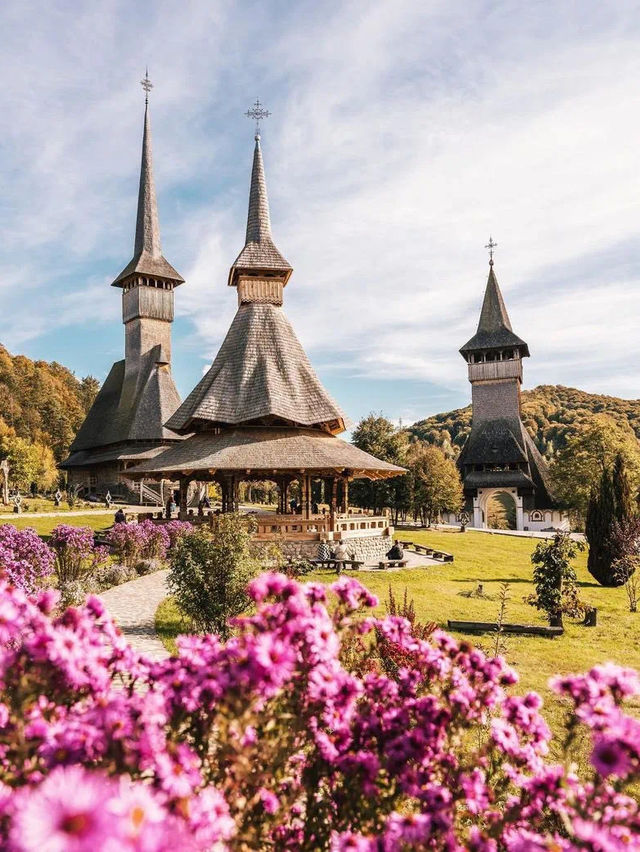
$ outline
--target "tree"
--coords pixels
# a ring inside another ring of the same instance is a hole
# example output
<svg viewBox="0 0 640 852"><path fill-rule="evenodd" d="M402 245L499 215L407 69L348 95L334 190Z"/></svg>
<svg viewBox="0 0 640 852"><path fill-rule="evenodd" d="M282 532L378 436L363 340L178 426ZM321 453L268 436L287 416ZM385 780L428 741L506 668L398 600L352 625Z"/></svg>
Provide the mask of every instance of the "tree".
<svg viewBox="0 0 640 852"><path fill-rule="evenodd" d="M361 420L352 434L352 443L360 449L390 463L404 466L408 445L408 437L406 433L398 429L385 417L373 413ZM387 507L394 509L397 521L398 511L406 507L408 498L406 477L397 477L392 479L380 481L359 480L353 483L350 490L350 498L352 503L363 508L371 509L376 513Z"/></svg>
<svg viewBox="0 0 640 852"><path fill-rule="evenodd" d="M27 491L33 481L42 489L49 489L55 484L58 474L52 450L43 444L39 443L33 443L23 438L14 436L8 436L0 439L0 457L9 459L11 471L11 481L12 485L22 491Z"/></svg>
<svg viewBox="0 0 640 852"><path fill-rule="evenodd" d="M632 429L605 415L599 415L593 419L591 425L569 440L565 448L559 452L551 468L551 473L556 495L567 507L574 510L579 519L585 519L590 498L594 486L598 486L605 470L611 470L617 455L622 457L630 490L636 493L640 482L640 446Z"/></svg>
<svg viewBox="0 0 640 852"><path fill-rule="evenodd" d="M98 387L98 381L90 376L80 381L66 368L55 362L33 361L23 356L13 356L0 344L0 412L5 425L13 429L19 437L51 448L58 463L66 456L71 442L95 397Z"/></svg>
<svg viewBox="0 0 640 852"><path fill-rule="evenodd" d="M637 612L638 601L640 565L640 515L634 514L619 522L615 522L612 535L614 546L617 552L617 556L612 566L614 577L625 589L628 599L630 612Z"/></svg>
<svg viewBox="0 0 640 852"><path fill-rule="evenodd" d="M413 444L410 450L408 460L412 511L416 517L421 517L424 523L428 525L443 511L458 512L463 506L463 491L459 473L454 461L446 457L442 450L437 447L421 444Z"/></svg>
<svg viewBox="0 0 640 852"><path fill-rule="evenodd" d="M225 641L230 635L229 619L243 613L251 603L246 592L249 580L256 575L259 567L258 562L252 557L249 547L251 535L246 519L238 515L225 514L217 517L214 534L203 526L179 539L171 558L167 584L180 609L201 632L215 632Z"/></svg>
<svg viewBox="0 0 640 852"><path fill-rule="evenodd" d="M610 470L604 469L598 486L593 488L587 512L585 531L589 545L588 570L601 585L612 587L620 585L624 580L616 569L615 564L624 554L624 548L621 541L615 534L616 528L624 528L635 512L624 457L618 453Z"/></svg>
<svg viewBox="0 0 640 852"><path fill-rule="evenodd" d="M94 402L100 387L99 381L93 376L89 375L80 381L79 397L85 412L88 412Z"/></svg>
<svg viewBox="0 0 640 852"><path fill-rule="evenodd" d="M580 602L576 585L577 577L571 562L583 547L582 543L573 541L566 532L557 532L553 539L540 541L531 556L531 560L534 565L533 579L537 594L525 598L526 602L546 613L551 626L563 627L563 613L576 618L584 612L584 605Z"/></svg>

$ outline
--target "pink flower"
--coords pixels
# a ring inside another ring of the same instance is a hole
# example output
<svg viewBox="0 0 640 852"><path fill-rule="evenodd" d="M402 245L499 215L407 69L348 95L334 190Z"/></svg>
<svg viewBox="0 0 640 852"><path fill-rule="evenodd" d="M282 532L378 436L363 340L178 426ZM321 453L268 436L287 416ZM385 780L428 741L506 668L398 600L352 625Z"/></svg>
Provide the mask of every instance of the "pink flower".
<svg viewBox="0 0 640 852"><path fill-rule="evenodd" d="M97 774L90 774L78 766L58 767L34 790L26 789L19 794L12 822L11 839L16 850L20 852L82 852L106 850L114 832L114 819L108 808L113 792L113 784Z"/></svg>
<svg viewBox="0 0 640 852"><path fill-rule="evenodd" d="M331 840L330 852L374 852L378 847L375 839L366 837L360 834L356 834L351 832L339 833L333 832Z"/></svg>
<svg viewBox="0 0 640 852"><path fill-rule="evenodd" d="M279 809L280 805L279 801L276 795L272 792L263 787L259 791L259 797L265 811L270 814L274 814Z"/></svg>
<svg viewBox="0 0 640 852"><path fill-rule="evenodd" d="M631 763L628 752L623 742L609 737L599 737L596 741L593 748L591 756L591 761L595 769L601 776L606 777L612 775L623 778L628 774L631 768Z"/></svg>

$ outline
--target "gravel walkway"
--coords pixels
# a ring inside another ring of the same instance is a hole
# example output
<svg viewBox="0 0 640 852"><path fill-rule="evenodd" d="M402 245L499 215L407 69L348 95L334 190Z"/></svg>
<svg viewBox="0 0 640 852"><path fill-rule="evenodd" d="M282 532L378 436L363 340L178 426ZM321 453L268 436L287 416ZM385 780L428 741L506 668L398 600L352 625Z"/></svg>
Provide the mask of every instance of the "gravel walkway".
<svg viewBox="0 0 640 852"><path fill-rule="evenodd" d="M155 634L155 613L159 604L167 595L166 580L167 570L161 570L112 588L102 593L100 597L110 613L133 648L154 660L166 658L169 654Z"/></svg>

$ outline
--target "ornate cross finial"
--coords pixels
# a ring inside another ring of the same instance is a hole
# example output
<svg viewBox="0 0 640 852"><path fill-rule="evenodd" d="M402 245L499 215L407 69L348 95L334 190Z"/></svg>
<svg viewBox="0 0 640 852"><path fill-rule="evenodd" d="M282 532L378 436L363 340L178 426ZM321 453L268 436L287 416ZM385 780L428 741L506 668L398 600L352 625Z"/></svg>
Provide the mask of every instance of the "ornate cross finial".
<svg viewBox="0 0 640 852"><path fill-rule="evenodd" d="M256 122L256 129L255 131L256 139L260 137L260 121L271 116L271 112L265 109L257 97L255 104L244 114L248 117Z"/></svg>
<svg viewBox="0 0 640 852"><path fill-rule="evenodd" d="M145 76L140 82L142 87L145 92L145 104L148 104L149 93L153 86L150 80L148 73L148 67L145 72Z"/></svg>
<svg viewBox="0 0 640 852"><path fill-rule="evenodd" d="M485 248L489 249L490 262L490 266L493 266L493 250L497 247L498 243L493 241L492 236L490 236L489 242L485 246Z"/></svg>

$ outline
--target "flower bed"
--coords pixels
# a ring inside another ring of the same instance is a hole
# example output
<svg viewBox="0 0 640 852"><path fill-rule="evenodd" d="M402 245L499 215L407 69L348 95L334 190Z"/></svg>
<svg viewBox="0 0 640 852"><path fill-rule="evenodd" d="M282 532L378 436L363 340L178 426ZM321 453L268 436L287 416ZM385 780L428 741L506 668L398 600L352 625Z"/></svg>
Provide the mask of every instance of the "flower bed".
<svg viewBox="0 0 640 852"><path fill-rule="evenodd" d="M47 545L32 528L18 530L13 524L0 524L0 575L4 574L12 584L30 593L53 580L62 594L63 603L81 603L89 592L100 591L165 567L164 559L182 536L194 528L187 522L173 521L164 525L155 525L149 522L116 525L108 532L108 541L122 564L111 564L108 548L94 545L94 533L91 528L59 524L51 532Z"/></svg>
<svg viewBox="0 0 640 852"><path fill-rule="evenodd" d="M249 585L257 612L235 620L235 635L224 644L214 636L180 637L177 656L154 664L131 650L95 598L54 617L55 593L48 589L35 598L0 582L0 846L13 852L41 849L105 850L377 850L431 849L522 852L529 850L635 849L640 845L638 805L625 791L640 777L640 723L624 713L624 699L640 694L637 673L612 666L598 666L586 675L558 679L553 687L567 699L569 748L581 728L592 737L592 766L588 778L580 779L569 769L547 762L549 731L540 715L538 695L508 696L505 691L517 678L501 659L493 659L437 630L425 639L416 639L405 619L365 617L376 600L353 579L342 578L329 589L314 584L302 585L281 575L263 574ZM403 661L392 676L381 671L374 651L379 641L396 646ZM347 668L343 648L351 649Z"/></svg>

